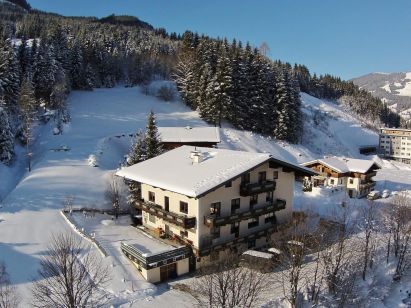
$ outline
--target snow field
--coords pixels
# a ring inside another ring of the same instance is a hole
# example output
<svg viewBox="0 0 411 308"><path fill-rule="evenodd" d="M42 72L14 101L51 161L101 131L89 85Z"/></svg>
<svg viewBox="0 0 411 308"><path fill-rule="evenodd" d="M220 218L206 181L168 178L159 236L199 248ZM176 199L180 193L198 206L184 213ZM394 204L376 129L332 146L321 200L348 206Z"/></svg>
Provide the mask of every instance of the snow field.
<svg viewBox="0 0 411 308"><path fill-rule="evenodd" d="M71 111L72 122L65 128L63 135L52 135L52 123L40 128L34 151L33 172L24 174L24 149L19 149L18 159L12 168L0 165L0 196L2 206L0 210L0 259L5 260L11 279L22 296L24 305L30 304L30 284L36 273L40 256L47 254L47 243L52 233L63 232L71 229L59 212L67 196L74 196L74 207L89 207L104 208L109 206L103 198L108 180L128 151L131 140L127 135L145 127L147 115L152 109L156 116L158 126L206 126L196 113L177 100L167 103L143 94L139 88L125 88L119 87L110 89L97 89L91 92L75 91L71 93L68 101ZM239 131L226 125L220 130L221 148L270 153L279 158L295 163L300 163L330 154L351 156L357 158L365 158L358 153L358 145L377 143L377 134L362 127L360 123L335 104L317 99L302 93L303 109L308 118L305 124L308 132L299 145L292 145L246 131ZM154 286L142 280L137 271L119 250L119 239L116 230L126 226L110 223L110 218L103 218L100 223L89 219L82 222L88 232L105 235L101 243L110 255L102 261L112 268L113 278L107 291L111 304L116 306L134 304L140 307L168 307L172 305L190 307L194 302L186 295L169 289L164 285ZM345 197L340 194L326 196L305 194L297 186L295 204L297 209L312 207L320 215L331 216ZM387 162L376 178L386 184L377 184L392 189L411 189L411 171L404 166ZM314 124L311 117L315 110L319 110L325 114L326 123L320 127ZM89 155L95 155L98 167L88 166ZM57 151L64 146L69 151Z"/></svg>

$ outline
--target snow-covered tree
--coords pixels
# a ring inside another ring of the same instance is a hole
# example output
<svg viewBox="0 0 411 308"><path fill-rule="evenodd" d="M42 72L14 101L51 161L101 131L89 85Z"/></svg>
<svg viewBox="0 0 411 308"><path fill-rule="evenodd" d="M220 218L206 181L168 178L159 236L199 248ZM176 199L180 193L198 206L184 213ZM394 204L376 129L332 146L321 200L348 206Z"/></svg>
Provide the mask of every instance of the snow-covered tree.
<svg viewBox="0 0 411 308"><path fill-rule="evenodd" d="M145 135L145 141L146 159L149 159L157 156L163 152L161 141L159 136L154 113L151 110L148 117Z"/></svg>
<svg viewBox="0 0 411 308"><path fill-rule="evenodd" d="M0 108L0 161L6 164L8 164L12 161L14 154L14 139L9 121L7 112L1 107Z"/></svg>

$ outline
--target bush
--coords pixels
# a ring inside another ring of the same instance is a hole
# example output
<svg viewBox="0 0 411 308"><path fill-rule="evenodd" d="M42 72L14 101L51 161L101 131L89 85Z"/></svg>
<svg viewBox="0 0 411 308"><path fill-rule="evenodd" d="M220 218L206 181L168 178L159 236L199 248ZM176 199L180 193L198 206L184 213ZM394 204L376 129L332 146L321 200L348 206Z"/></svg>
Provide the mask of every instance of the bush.
<svg viewBox="0 0 411 308"><path fill-rule="evenodd" d="M173 88L171 86L167 85L164 85L160 87L157 92L157 97L162 100L168 102L168 101L172 101L174 98L175 93Z"/></svg>

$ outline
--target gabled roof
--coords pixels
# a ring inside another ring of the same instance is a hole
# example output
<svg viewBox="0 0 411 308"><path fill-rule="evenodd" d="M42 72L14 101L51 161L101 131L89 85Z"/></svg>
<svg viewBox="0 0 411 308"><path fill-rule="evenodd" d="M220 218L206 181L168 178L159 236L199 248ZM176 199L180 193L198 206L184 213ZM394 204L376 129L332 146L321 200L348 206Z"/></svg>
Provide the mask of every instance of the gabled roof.
<svg viewBox="0 0 411 308"><path fill-rule="evenodd" d="M181 143L188 142L186 143L195 142L199 142L220 143L220 138L219 129L216 127L193 127L188 126L184 127L158 127L158 131L160 138L162 142L172 142Z"/></svg>
<svg viewBox="0 0 411 308"><path fill-rule="evenodd" d="M311 161L301 164L304 166L308 166L313 164L318 163L322 164L330 168L339 173L345 173L352 172L365 173L369 171L374 165L379 168L378 164L371 160L366 160L349 158L337 157L327 157L325 158Z"/></svg>
<svg viewBox="0 0 411 308"><path fill-rule="evenodd" d="M272 161L288 170L311 175L316 174L312 170L296 165L272 158L270 154L258 153L220 149L186 146L182 146L151 159L142 162L129 167L123 168L116 173L118 176L164 189L182 194L191 197L200 197L244 173L266 162ZM191 153L196 150L200 151L203 161L199 163L194 163L191 157Z"/></svg>

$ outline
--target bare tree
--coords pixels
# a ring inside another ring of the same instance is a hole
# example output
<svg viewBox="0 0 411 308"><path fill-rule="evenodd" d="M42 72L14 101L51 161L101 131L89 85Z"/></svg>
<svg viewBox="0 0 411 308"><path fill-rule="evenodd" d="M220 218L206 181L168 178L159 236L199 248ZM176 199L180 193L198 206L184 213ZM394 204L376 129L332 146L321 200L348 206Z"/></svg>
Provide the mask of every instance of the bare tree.
<svg viewBox="0 0 411 308"><path fill-rule="evenodd" d="M285 299L290 303L291 307L298 307L301 302L301 298L300 298L307 286L304 278L307 274L305 265L305 258L308 252L307 247L308 232L307 225L296 220L295 220L288 232L288 236L281 245L283 253L281 260L280 269L275 279L278 280L282 288Z"/></svg>
<svg viewBox="0 0 411 308"><path fill-rule="evenodd" d="M111 178L109 183L108 183L105 195L106 200L112 205L113 210L115 214L116 220L118 217L118 213L121 206L123 202L123 198L121 188L121 182L119 178L114 175Z"/></svg>
<svg viewBox="0 0 411 308"><path fill-rule="evenodd" d="M263 41L265 42L262 42L259 48L260 53L265 56L268 56L270 52L270 48L267 43L267 42Z"/></svg>
<svg viewBox="0 0 411 308"><path fill-rule="evenodd" d="M241 307L252 307L256 306L263 292L267 287L267 279L263 273L239 266L240 259L236 254L230 253L222 253L220 257L221 261L207 263L203 263L199 272L200 276L196 278L193 284L192 289L198 301L201 306L230 308Z"/></svg>
<svg viewBox="0 0 411 308"><path fill-rule="evenodd" d="M0 308L11 308L18 307L20 301L16 291L16 289L10 282L9 276L7 272L5 264L2 262L0 262Z"/></svg>
<svg viewBox="0 0 411 308"><path fill-rule="evenodd" d="M86 246L83 242L81 238L72 233L64 233L52 236L48 249L48 254L43 257L40 262L40 268L38 271L39 279L34 282L32 287L33 303L33 307L65 307L69 308L84 307L98 307L103 305L105 296L101 291L110 279L110 274L108 268L102 264L100 257L96 254L90 251L90 246Z"/></svg>
<svg viewBox="0 0 411 308"><path fill-rule="evenodd" d="M375 235L377 222L376 211L373 201L368 202L366 207L362 209L362 212L360 226L364 232L363 243L363 263L362 278L365 282L367 270L368 267L372 268L373 261L372 260L373 256L373 252L375 248Z"/></svg>
<svg viewBox="0 0 411 308"><path fill-rule="evenodd" d="M338 222L339 226L336 236L331 245L326 249L321 252L321 261L325 274L324 278L329 292L334 296L333 300L338 302L338 307L344 307L350 300L354 300L356 296L353 292L355 284L357 280L357 274L360 270L360 265L358 253L354 248L356 245L350 237L352 234L352 230L350 222L348 218L348 212L344 210Z"/></svg>

